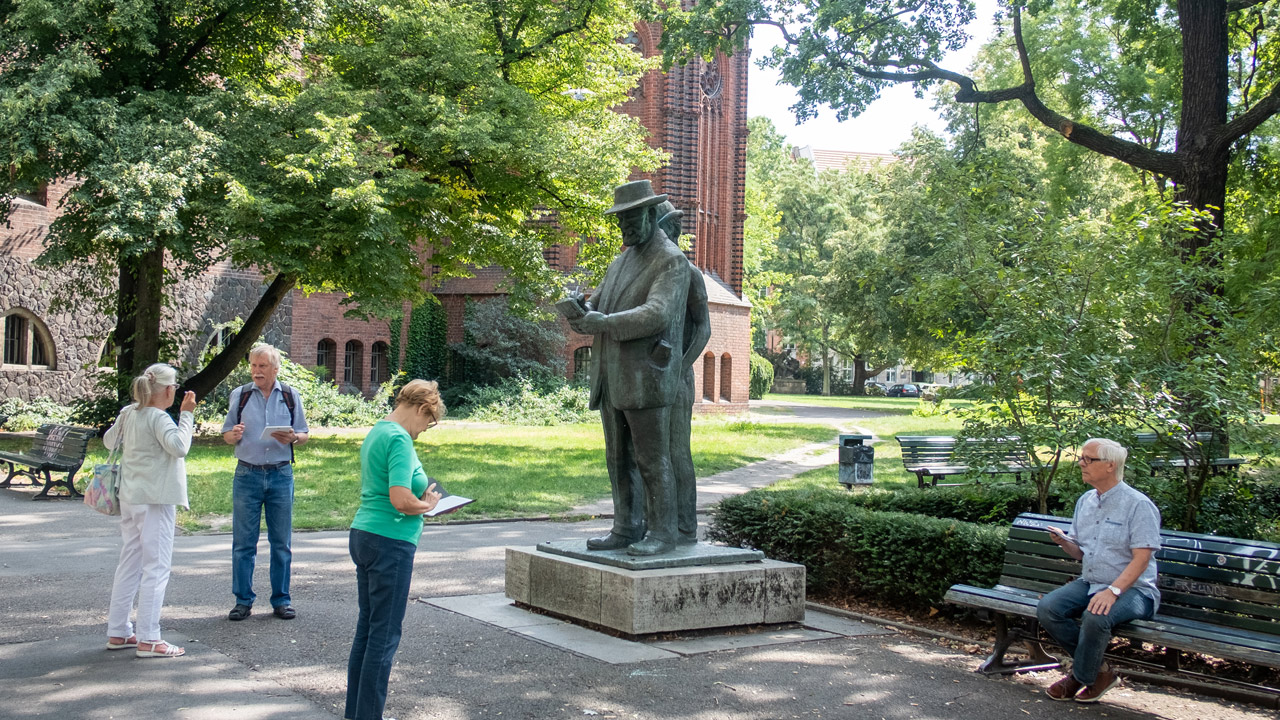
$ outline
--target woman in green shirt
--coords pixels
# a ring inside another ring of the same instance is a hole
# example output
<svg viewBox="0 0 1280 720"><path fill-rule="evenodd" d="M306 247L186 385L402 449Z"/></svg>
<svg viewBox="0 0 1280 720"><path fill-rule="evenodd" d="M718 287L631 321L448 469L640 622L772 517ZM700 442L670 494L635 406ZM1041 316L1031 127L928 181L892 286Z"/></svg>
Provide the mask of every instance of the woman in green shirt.
<svg viewBox="0 0 1280 720"><path fill-rule="evenodd" d="M344 718L351 720L381 720L393 658L398 647L411 584L414 556L423 525L422 515L435 507L441 496L431 487L412 444L420 433L433 426L447 413L435 381L412 380L399 391L393 411L370 430L361 447L361 502L353 520L349 541L350 553L357 570L359 616L348 667L348 682Z"/></svg>

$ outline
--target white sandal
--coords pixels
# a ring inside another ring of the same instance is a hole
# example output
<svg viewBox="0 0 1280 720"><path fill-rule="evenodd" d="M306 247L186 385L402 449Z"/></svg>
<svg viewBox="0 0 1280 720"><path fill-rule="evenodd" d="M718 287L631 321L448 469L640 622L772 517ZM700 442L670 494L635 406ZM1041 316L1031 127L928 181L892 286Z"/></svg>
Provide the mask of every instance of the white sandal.
<svg viewBox="0 0 1280 720"><path fill-rule="evenodd" d="M137 647L138 643L136 635L132 635L127 638L112 637L108 639L106 646L107 650L113 651ZM122 642L118 643L112 642L112 640L121 640Z"/></svg>
<svg viewBox="0 0 1280 720"><path fill-rule="evenodd" d="M185 654L185 649L168 643L162 640L154 643L140 643L136 652L137 658L157 658L178 657ZM143 650L141 646L144 644L152 646L150 650ZM165 649L160 650L161 646Z"/></svg>

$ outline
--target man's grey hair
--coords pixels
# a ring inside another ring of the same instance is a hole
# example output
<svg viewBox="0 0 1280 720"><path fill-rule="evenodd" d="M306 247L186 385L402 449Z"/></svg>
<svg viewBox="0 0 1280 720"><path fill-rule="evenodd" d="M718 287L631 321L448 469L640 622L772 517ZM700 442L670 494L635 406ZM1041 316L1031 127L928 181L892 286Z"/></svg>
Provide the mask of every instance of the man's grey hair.
<svg viewBox="0 0 1280 720"><path fill-rule="evenodd" d="M1125 463L1127 459L1128 451L1124 446L1113 440L1105 438L1089 438L1082 446L1082 450L1090 445L1095 446L1095 454L1101 460L1116 463L1116 478L1123 480Z"/></svg>
<svg viewBox="0 0 1280 720"><path fill-rule="evenodd" d="M265 356L272 366L277 369L281 367L282 361L282 357L278 349L271 345L266 343L261 343L254 346L249 352L249 357L260 356Z"/></svg>

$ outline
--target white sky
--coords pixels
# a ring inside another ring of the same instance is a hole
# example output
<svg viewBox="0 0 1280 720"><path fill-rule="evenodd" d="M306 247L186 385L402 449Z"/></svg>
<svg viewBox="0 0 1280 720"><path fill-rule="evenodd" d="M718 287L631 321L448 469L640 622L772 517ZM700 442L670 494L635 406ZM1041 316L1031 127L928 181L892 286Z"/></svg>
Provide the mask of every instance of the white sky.
<svg viewBox="0 0 1280 720"><path fill-rule="evenodd" d="M793 87L780 83L777 70L757 68L756 61L781 41L781 34L775 27L757 26L751 42L752 53L748 81L748 117L766 115L793 146L812 145L815 149L890 153L908 139L914 125L925 125L941 132L946 125L932 108L933 100L927 95L922 99L915 98L912 86L905 84L890 87L860 116L841 123L836 120L835 112L824 106L819 109L819 116L798 126L790 107L798 100ZM993 33L992 17L996 8L996 0L977 0L976 19L967 27L972 38L965 48L950 54L940 66L964 72L979 48Z"/></svg>

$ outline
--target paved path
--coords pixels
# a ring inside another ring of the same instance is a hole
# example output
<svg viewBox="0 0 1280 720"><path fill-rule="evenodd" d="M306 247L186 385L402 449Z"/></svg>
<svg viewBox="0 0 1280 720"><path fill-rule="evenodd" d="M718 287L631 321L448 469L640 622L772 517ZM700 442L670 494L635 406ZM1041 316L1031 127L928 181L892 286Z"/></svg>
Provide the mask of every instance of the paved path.
<svg viewBox="0 0 1280 720"><path fill-rule="evenodd" d="M1123 688L1096 710L1047 701L1041 692L1051 676L993 679L974 674L979 656L954 652L912 635L886 634L811 612L803 628L781 633L661 639L651 644L616 645L616 639L576 628L550 627L537 615L514 621L502 600L505 548L600 534L609 523L595 519L583 522L504 522L429 526L420 545L402 645L392 677L388 714L401 720L492 720L590 717L651 720L774 720L818 717L924 719L1000 718L1066 720L1087 714L1122 720L1142 718L1256 720L1272 716L1264 710L1148 689ZM293 595L300 617L286 622L261 612L240 623L229 623L229 535L179 536L163 619L165 637L186 646L189 656L173 660L143 660L103 649L106 606L118 545L116 523L73 501L31 502L29 491L0 491L0 718L249 720L341 717L347 653L354 624L355 584L345 532L296 533ZM266 584L265 568L259 568L257 583Z"/></svg>

